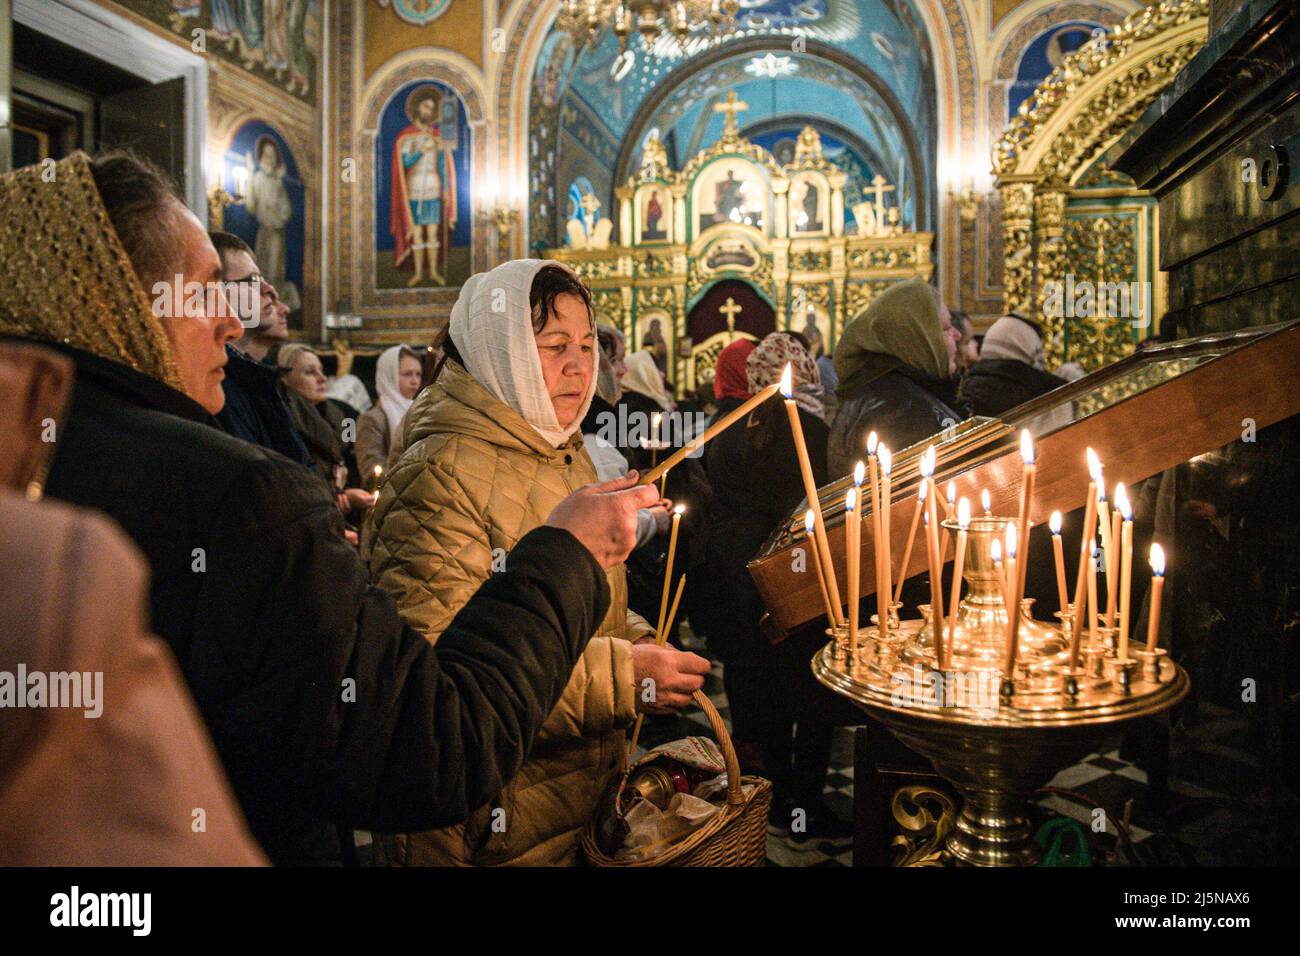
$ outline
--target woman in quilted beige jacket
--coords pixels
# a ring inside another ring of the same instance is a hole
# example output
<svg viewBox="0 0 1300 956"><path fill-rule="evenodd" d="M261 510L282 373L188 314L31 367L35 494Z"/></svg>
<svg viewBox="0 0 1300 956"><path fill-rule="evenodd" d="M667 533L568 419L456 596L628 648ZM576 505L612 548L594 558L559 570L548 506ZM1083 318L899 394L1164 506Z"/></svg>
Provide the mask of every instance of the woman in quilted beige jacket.
<svg viewBox="0 0 1300 956"><path fill-rule="evenodd" d="M385 478L373 514L372 572L376 584L393 595L404 618L433 642L489 574L503 568L513 545L571 492L598 479L578 428L594 393L596 356L589 297L567 266L522 259L470 278L452 312L445 364L407 413L401 456ZM579 862L579 837L626 746L624 730L641 710L684 705L709 668L703 658L635 642L652 636L652 626L628 610L624 567L610 569L611 609L582 656L519 775L494 802L479 809L465 825L426 833L377 836L377 849L386 863L413 865L562 865ZM637 689L646 674L655 677L658 697L653 705L640 701Z"/></svg>

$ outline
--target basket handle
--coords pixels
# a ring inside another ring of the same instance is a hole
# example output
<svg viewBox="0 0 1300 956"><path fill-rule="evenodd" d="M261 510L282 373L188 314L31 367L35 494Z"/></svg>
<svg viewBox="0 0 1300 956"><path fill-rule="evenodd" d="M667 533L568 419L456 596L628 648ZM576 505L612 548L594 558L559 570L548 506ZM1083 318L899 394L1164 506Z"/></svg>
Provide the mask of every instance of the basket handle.
<svg viewBox="0 0 1300 956"><path fill-rule="evenodd" d="M745 803L741 785L739 764L731 738L722 718L708 697L700 689L693 693L693 699L703 712L709 723L714 736L722 752L726 769L728 783L727 792L727 805L736 806Z"/></svg>

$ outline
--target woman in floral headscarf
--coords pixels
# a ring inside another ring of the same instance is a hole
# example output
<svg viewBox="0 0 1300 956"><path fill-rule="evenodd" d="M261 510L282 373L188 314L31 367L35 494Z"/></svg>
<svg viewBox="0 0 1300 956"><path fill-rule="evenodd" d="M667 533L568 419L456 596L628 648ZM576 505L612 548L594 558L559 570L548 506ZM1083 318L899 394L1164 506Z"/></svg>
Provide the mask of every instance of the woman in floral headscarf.
<svg viewBox="0 0 1300 956"><path fill-rule="evenodd" d="M802 756L815 722L802 717L815 689L809 666L813 645L793 637L774 647L758 626L765 607L745 567L770 533L805 496L789 420L777 396L706 446L704 460L713 495L696 550L704 569L691 575L692 588L708 590L698 594L692 624L706 635L710 651L722 660L735 742L743 764L772 778L776 788L771 819L778 826L789 827L791 805L808 811L806 836L834 836L843 832L821 801L828 756ZM817 484L825 483L828 428L822 419L821 388L817 363L798 337L779 331L768 335L744 360L747 390L752 394L779 380L787 364L791 365L794 397ZM796 741L794 723L800 721L800 738Z"/></svg>

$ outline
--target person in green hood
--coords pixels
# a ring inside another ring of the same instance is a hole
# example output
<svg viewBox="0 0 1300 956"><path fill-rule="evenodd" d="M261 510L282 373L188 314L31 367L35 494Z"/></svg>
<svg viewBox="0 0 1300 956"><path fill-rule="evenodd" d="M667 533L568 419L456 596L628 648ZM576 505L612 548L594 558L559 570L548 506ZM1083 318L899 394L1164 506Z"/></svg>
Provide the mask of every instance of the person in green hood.
<svg viewBox="0 0 1300 956"><path fill-rule="evenodd" d="M829 475L837 477L850 473L857 461L864 458L867 435L873 430L894 452L921 441L966 417L952 407L959 333L936 288L918 277L894 285L875 297L869 306L846 326L837 343L833 361L840 383L836 391L841 404L831 431L828 450Z"/></svg>

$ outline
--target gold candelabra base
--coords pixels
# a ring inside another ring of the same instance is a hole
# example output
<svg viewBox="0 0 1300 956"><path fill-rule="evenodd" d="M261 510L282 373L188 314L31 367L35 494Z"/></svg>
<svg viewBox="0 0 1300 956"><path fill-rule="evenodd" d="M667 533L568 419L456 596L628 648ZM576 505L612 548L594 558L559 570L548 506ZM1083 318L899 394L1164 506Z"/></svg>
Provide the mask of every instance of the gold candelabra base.
<svg viewBox="0 0 1300 956"><path fill-rule="evenodd" d="M948 642L950 669L939 671L929 607L922 607L922 619L893 622L882 636L878 627L861 628L856 641L850 641L845 627L830 630L831 641L812 659L813 674L828 688L852 700L888 728L904 744L923 756L961 793L964 802L944 846L958 860L977 866L1033 866L1040 857L1027 820L1030 796L1061 770L1096 750L1122 723L1162 712L1183 698L1191 686L1186 672L1161 651L1134 644L1134 659L1117 661L1113 628L1081 633L1077 666L1071 666L1072 613L1067 612L1056 625L1031 619L1032 602L1023 604L1015 672L1004 674L1007 617L988 547L1005 520L985 518L980 528L972 525L964 576L969 592L959 607L955 631L945 620L941 639Z"/></svg>

